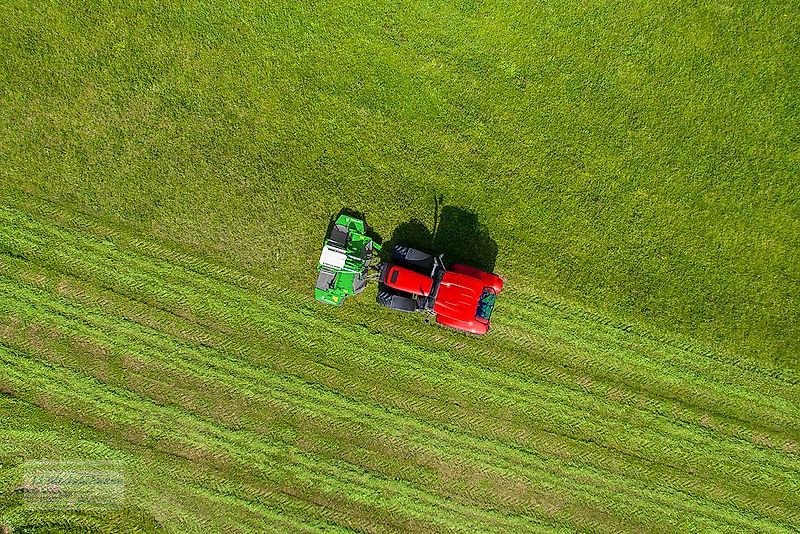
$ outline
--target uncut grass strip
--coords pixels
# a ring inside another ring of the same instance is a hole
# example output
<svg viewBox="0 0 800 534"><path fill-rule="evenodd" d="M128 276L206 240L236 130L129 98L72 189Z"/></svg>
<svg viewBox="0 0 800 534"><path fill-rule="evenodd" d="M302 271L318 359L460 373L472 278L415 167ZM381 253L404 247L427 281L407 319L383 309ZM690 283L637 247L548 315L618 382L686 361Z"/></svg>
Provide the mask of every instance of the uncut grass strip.
<svg viewBox="0 0 800 534"><path fill-rule="evenodd" d="M565 341L566 347L573 346L572 352L577 358L588 354L591 359L603 359L612 363L603 366L597 365L591 368L592 374L598 374L608 380L616 379L631 388L638 385L649 394L671 401L681 402L736 421L745 426L790 436L800 440L800 428L794 415L798 412L796 405L785 403L769 403L754 392L731 388L722 383L713 384L699 376L677 372L663 365L654 365L637 359L634 350L614 350L600 345L578 344ZM515 324L515 329L509 331L508 337L515 339L520 346L526 343L525 326ZM630 358L623 363L625 353L630 353ZM535 343L527 341L532 347Z"/></svg>
<svg viewBox="0 0 800 534"><path fill-rule="evenodd" d="M95 239L114 241L124 247L142 252L151 258L162 259L202 276L233 283L240 287L261 292L268 289L284 291L284 289L275 286L262 278L243 271L239 268L233 269L211 258L201 258L186 253L164 242L157 243L142 238L141 234L122 227L118 221L104 223L99 221L96 215L89 216L68 206L58 205L51 201L26 192L7 190L4 196L7 211L39 220L46 224L59 226L82 235L88 234Z"/></svg>
<svg viewBox="0 0 800 534"><path fill-rule="evenodd" d="M633 335L623 330L617 330L595 323L579 322L546 308L542 310L527 310L505 316L504 326L524 327L529 330L535 328L540 335L561 336L577 344L588 346L603 346L615 351L623 361L635 362L643 360L661 368L669 370L685 376L691 376L696 380L736 385L738 390L748 393L754 397L753 401L775 405L777 409L789 409L798 410L797 400L800 396L800 388L790 383L764 379L764 375L747 372L737 368L727 368L712 360L676 349L672 350L665 346L659 346L652 340ZM624 358L629 354L635 350L635 358Z"/></svg>
<svg viewBox="0 0 800 534"><path fill-rule="evenodd" d="M691 354L702 360L709 359L714 360L719 366L740 369L745 372L768 377L795 386L800 385L800 374L795 369L772 367L767 367L760 362L727 350L718 350L703 346L688 337L647 330L641 326L630 324L596 313L585 308L546 298L524 289L536 287L535 283L529 282L510 288L511 301L509 306L518 310L539 310L543 308L549 309L550 313L557 314L580 321L589 321L626 334L638 337L661 346L674 348L678 351Z"/></svg>
<svg viewBox="0 0 800 534"><path fill-rule="evenodd" d="M663 363L649 362L639 357L639 352L632 348L625 348L621 350L617 347L609 346L599 342L590 343L583 339L575 339L570 337L568 329L564 329L561 335L557 329L551 336L545 332L534 331L524 322L511 322L498 328L507 339L515 341L519 344L541 345L543 343L559 343L577 349L591 349L595 352L584 350L591 363L583 364L594 372L603 371L608 375L617 374L623 379L631 380L623 372L628 369L637 370L635 383L647 386L654 381L651 377L687 377L699 386L707 387L713 394L713 388L717 388L726 383L719 381L712 382L701 376L676 370ZM797 404L773 397L772 401L755 390L742 387L734 388L732 387L724 391L723 397L742 397L749 405L760 404L777 412L784 411L797 412ZM610 355L620 355L611 359ZM625 362L625 355L629 356ZM599 356L604 354L605 358Z"/></svg>
<svg viewBox="0 0 800 534"><path fill-rule="evenodd" d="M233 454L235 458L267 474L274 465L264 460L265 453L276 458L290 458L296 463L280 464L284 471L319 485L345 485L352 498L359 497L363 502L378 506L378 502L373 499L384 492L386 497L395 497L406 506L405 510L418 518L430 517L430 513L438 513L437 521L448 519L442 516L445 511L449 513L451 519L460 517L464 514L475 519L481 518L490 522L504 520L510 525L522 526L531 522L533 518L517 516L509 519L491 512L457 505L450 501L438 499L394 481L381 479L345 466L320 462L296 449L285 444L281 447L256 440L239 432L231 433L178 411L150 404L149 409L160 414L167 413L171 415L169 427L177 424L184 428L184 435L191 429L190 421L202 428L191 433L203 432L219 446L229 439L226 452ZM2 347L3 364L8 371L6 380L23 381L25 376L32 377L41 383L47 374L47 388L52 394L56 392L65 396L74 396L84 391L95 395L94 404L103 401L126 405L129 412L139 407L139 403L130 402L131 395L118 394L108 387L99 394L94 380L88 380L63 369L56 373L49 365L35 364L23 357L15 357L12 351ZM249 447L242 447L242 440L247 440ZM166 426L167 417L159 421ZM122 395L125 400L114 398Z"/></svg>
<svg viewBox="0 0 800 534"><path fill-rule="evenodd" d="M564 366L568 366L576 372L595 374L601 373L610 379L616 376L622 381L647 387L652 387L659 384L648 383L649 377L670 376L686 378L687 382L710 390L704 395L712 397L714 388L725 387L725 398L735 398L748 405L758 405L778 413L790 413L799 411L797 403L788 390L780 395L770 395L765 391L761 391L756 384L745 385L727 381L718 377L713 379L699 371L686 371L669 364L669 354L653 358L652 349L630 345L617 345L589 339L585 336L577 337L569 333L574 329L567 325L548 330L538 329L523 321L510 320L497 328L497 332L508 341L520 345L529 344L538 348L544 345L559 345L582 352L582 356L571 361L553 361ZM743 414L739 414L742 421L747 420Z"/></svg>
<svg viewBox="0 0 800 534"><path fill-rule="evenodd" d="M241 277L229 270L225 271L228 276L209 276L197 271L180 267L181 264L170 263L161 256L153 256L143 255L139 249L136 253L129 252L114 241L93 239L55 225L33 219L22 213L16 213L12 220L16 222L16 233L25 232L27 238L33 240L39 247L51 243L63 247L67 246L80 253L76 257L87 255L93 257L99 262L116 261L138 271L152 273L171 283L176 283L179 287L193 283L217 282L240 289L234 282ZM259 280L259 292L269 291L275 294L284 294L287 290L274 286L263 280ZM195 267L202 263L194 261Z"/></svg>

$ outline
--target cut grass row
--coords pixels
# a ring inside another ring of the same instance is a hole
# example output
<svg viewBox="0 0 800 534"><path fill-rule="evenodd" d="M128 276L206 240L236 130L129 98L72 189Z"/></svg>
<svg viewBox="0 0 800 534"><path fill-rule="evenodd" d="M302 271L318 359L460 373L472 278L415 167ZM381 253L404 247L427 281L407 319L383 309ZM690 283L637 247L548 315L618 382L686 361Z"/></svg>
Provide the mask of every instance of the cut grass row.
<svg viewBox="0 0 800 534"><path fill-rule="evenodd" d="M194 443L185 443L181 446L187 446L191 449L188 450L195 450L198 456L203 456L205 452L202 445L198 445ZM530 463L527 465L521 463L518 459L516 460L518 468L530 467ZM186 428L186 423L183 421L177 421L176 419L175 423L181 425L181 428ZM92 409L88 406L84 408L91 413L97 412L97 409ZM161 436L161 440L168 440L168 434ZM413 431L418 429L409 428L405 430ZM566 474L571 475L574 477L577 473L568 473ZM120 424L120 421L115 421L114 424ZM149 433L145 427L144 432ZM437 436L433 436L433 440L437 438ZM163 369L164 372L168 371L167 369ZM162 428L160 432L165 432ZM691 509L686 511L692 511ZM462 453L463 456L463 450Z"/></svg>
<svg viewBox="0 0 800 534"><path fill-rule="evenodd" d="M668 338L661 336L655 338L635 332L631 334L629 326L609 326L605 329L599 327L592 321L593 329L578 329L577 325L584 324L582 310L573 310L563 317L564 312L548 313L543 307L541 300L532 295L516 293L511 301L503 304L522 313L522 323L526 330L548 331L553 338L552 329L556 328L556 335L560 337L567 335L602 335L614 338L617 347L627 348L632 347L641 353L643 347L651 349L647 353L638 355L638 361L648 360L642 357L655 351L650 360L662 367L674 367L682 377L688 372L695 374L709 375L719 383L743 385L747 388L757 384L759 392L763 392L765 397L770 398L776 395L791 399L796 398L798 375L790 370L766 369L746 360L732 364L729 354L722 356L706 350L701 354L690 345L678 348L668 343ZM287 292L259 281L259 291L282 298ZM229 278L226 283L241 282L244 277L229 270L221 270L216 277ZM601 355L596 361L613 366L620 358L611 359ZM123 255L122 251L116 251L118 256L116 261L133 259ZM179 288L187 280L175 279L175 287ZM156 276L166 276L168 271L155 271ZM488 355L494 351L486 348L481 354ZM169 298L162 289L160 299ZM163 255L163 249L152 253L158 256ZM576 311L580 314L576 317L568 317ZM618 368L612 368L613 372L619 372ZM651 369L645 369L644 373L650 373ZM252 277L245 282L252 283ZM198 266L195 260L192 267ZM449 338L445 343L452 343ZM498 357L504 357L502 352Z"/></svg>
<svg viewBox="0 0 800 534"><path fill-rule="evenodd" d="M308 453L285 439L281 441L240 429L234 430L213 423L174 406L158 404L150 400L62 368L58 369L1 346L0 357L5 370L4 385L20 397L54 406L63 414L84 414L84 422L94 426L109 425L143 443L185 453L198 460L205 459L223 469L226 464L235 464L241 469L251 469L265 484L307 486L335 496L346 497L344 504L350 513L359 516L359 508L368 509L373 522L369 527L393 523L392 514L400 514L408 521L438 529L459 527L472 522L500 529L506 528L517 530L530 528L532 521L524 516L505 516L474 506L468 506L416 488L403 481L383 478L340 461Z"/></svg>
<svg viewBox="0 0 800 534"><path fill-rule="evenodd" d="M631 383L634 388L643 386L651 392L663 391L662 397L669 399L691 396L699 408L728 417L732 415L751 424L755 431L777 428L796 436L796 419L791 417L793 408L789 402L778 402L785 397L791 397L791 385L775 380L768 382L753 376L750 383L759 387L759 392L753 389L735 388L724 380L710 381L699 375L686 377L685 369L671 369L669 365L660 362L655 366L642 357L648 355L639 344L634 351L626 346L621 350L618 344L589 343L585 340L579 340L581 344L575 343L565 346L567 350L579 348L584 358L592 358L585 366L592 375L598 375L602 369L605 375L618 382L623 379ZM255 335L269 326L262 324L248 325L252 318L261 315L277 319L278 323L273 325L273 332L280 328L280 321L292 321L285 309L292 302L286 295L282 296L283 301L271 307L266 303L259 303L247 298L239 298L237 304L239 310L250 310L235 321L221 313L220 300L211 299L208 295L214 295L212 288L203 287L204 296L199 300L193 301L193 313L198 313L210 304L217 307L209 311L210 320L222 324L231 331L250 328L249 332ZM158 272L148 280L154 289L149 298L163 300L172 299L174 305L186 308L184 280L177 281L170 287L164 272ZM537 329L556 333L546 340L558 344L564 336L575 336L576 326L552 321L546 329L541 327L542 314L538 315ZM103 283L113 284L130 292L130 286L141 286L143 282L139 273L136 279L122 280L121 275L109 265L108 274ZM324 334L318 343L325 344L329 336L330 320L320 321L304 316L304 321L318 333L320 328ZM526 328L526 322L517 322L520 328L509 331L507 336L515 341L530 339L531 328ZM481 364L488 366L503 364L503 352L491 354L484 350L485 361ZM368 343L369 333L362 330L358 335L350 336L354 343ZM519 369L526 377L531 377L531 359L524 359L525 368ZM770 388L784 395L774 393L768 397L760 392ZM298 339L292 341L314 345L315 340ZM762 402L766 408L755 413L752 408ZM113 260L111 264L130 260L124 257ZM735 404L730 401L738 396L741 401ZM93 266L93 274L97 275L97 266ZM663 362L665 355L656 353ZM183 298L184 302L176 302L176 298ZM143 298L141 291L135 298ZM506 357L514 366L513 358ZM459 360L455 365L463 365ZM375 363L365 362L367 366ZM507 322L513 324L513 318Z"/></svg>
<svg viewBox="0 0 800 534"><path fill-rule="evenodd" d="M415 378L420 378L418 376ZM412 378L413 378L413 377L412 376Z"/></svg>
<svg viewBox="0 0 800 534"><path fill-rule="evenodd" d="M354 420L375 418L374 428L360 429L364 449L375 448L375 436L382 427L402 430L389 441L391 451L418 450L416 457L398 459L399 465L420 463L421 451L452 463L465 462L482 469L519 472L526 479L557 492L561 482L569 479L569 495L584 509L606 510L606 516L596 521L550 510L540 502L538 514L581 526L599 528L616 518L649 520L692 503L674 521L686 521L686 513L710 524L740 525L751 509L790 525L798 520L788 506L794 487L787 473L797 472L796 455L762 450L739 439L720 439L704 428L674 421L675 412L650 390L650 383L616 384L622 396L631 391L645 402L643 407L585 391L570 378L569 351L555 352L563 344L564 329L538 343L519 343L531 326L503 322L497 345L525 359L523 368L514 368L508 355L498 363L503 372L490 369L490 352L466 339L438 333L425 342L422 335L391 338L391 321L379 316L366 325L354 326L345 318L315 315L305 299L289 291L276 291L278 302L219 277L208 276L142 252L93 239L16 211L6 211L4 223L14 226L13 236L4 236L4 276L16 275L17 280L6 287L18 297L8 305L32 322L59 326L58 338L73 336L97 342L119 358L121 352L135 352L137 365L150 366L147 387L128 386L143 397L160 395L187 410L213 419L197 399L210 381L233 397L214 406L214 412L255 401L276 412L284 409L284 429L298 429L310 444L325 437L299 425L298 421L316 419L325 431L340 411L350 416L337 424L348 431L359 427ZM556 354L561 362L555 376L537 358L534 346ZM358 464L358 455L327 443L312 448L322 454L331 449ZM183 376L195 379L180 398L168 392ZM317 383L327 384L333 394L326 397L304 397ZM490 440L482 456L470 452L470 439ZM236 422L252 431L276 421L255 419ZM398 473L377 455L369 470ZM77 371L93 369L90 357L72 364ZM710 389L717 401L731 402L724 389ZM597 349L579 338L565 348ZM600 337L599 348L612 353L618 348ZM282 383L286 392L278 406L272 398ZM656 489L655 478L667 477L668 487ZM741 466L759 464L758 473L745 473ZM153 331L153 315L168 333ZM709 502L688 500L686 495L705 495ZM551 445L561 456L557 462L547 454ZM213 347L196 348L198 336ZM451 352L442 348L455 339L458 345ZM172 377L159 386L153 376ZM657 367L655 376L663 379L666 369ZM745 428L753 418L733 422ZM341 341L340 347L329 347L331 338ZM757 414L770 414L769 402ZM420 443L409 443L404 436L414 436ZM420 400L420 386L430 394ZM767 383L775 378L767 374L760 376ZM24 286L40 281L38 290ZM443 425L446 433L430 433ZM384 333L382 337L369 336L370 331ZM363 412L372 403L378 410ZM535 375L552 380L536 382ZM286 362L266 356L271 352Z"/></svg>
<svg viewBox="0 0 800 534"><path fill-rule="evenodd" d="M0 396L0 410L5 414L0 423L0 460L3 464L0 479L0 497L5 499L0 522L13 526L35 525L55 527L62 531L79 525L96 527L97 532L144 531L162 531L164 527L197 531L222 528L229 530L242 529L280 532L289 529L299 532L323 530L337 532L348 530L323 518L319 506L298 499L286 493L268 492L249 483L247 477L240 477L235 483L220 474L177 455L166 454L122 440L115 440L112 447L107 445L108 436L99 431L75 423L66 418L57 419L45 411L6 396ZM104 460L123 467L125 490L125 508L87 512L65 512L32 510L24 505L17 489L24 475L21 451L27 456L85 461Z"/></svg>
<svg viewBox="0 0 800 534"><path fill-rule="evenodd" d="M167 373L168 369L166 369L162 366L157 369L160 373ZM251 402L254 400L251 398L244 399L240 399L239 402ZM404 431L411 431L411 432L415 431L419 432L419 429L411 428L405 428ZM442 436L430 436L430 439L442 439ZM260 406L260 408L270 408L274 409L274 406ZM520 463L520 459L514 459L521 466L525 464ZM153 395L153 388L151 383L150 394ZM287 402L292 402L291 398L286 398ZM310 411L308 416L312 416L313 412L314 411ZM184 372L178 374L179 377L185 374ZM346 431L342 437L344 439L346 436ZM316 414L319 415L328 415L323 413L324 414ZM313 406L312 404L311 410L313 410ZM421 437L429 437L424 435ZM322 411L321 409L316 411ZM298 394L294 393L296 397L296 395ZM350 431L352 432L352 428ZM408 444L403 444L406 445Z"/></svg>

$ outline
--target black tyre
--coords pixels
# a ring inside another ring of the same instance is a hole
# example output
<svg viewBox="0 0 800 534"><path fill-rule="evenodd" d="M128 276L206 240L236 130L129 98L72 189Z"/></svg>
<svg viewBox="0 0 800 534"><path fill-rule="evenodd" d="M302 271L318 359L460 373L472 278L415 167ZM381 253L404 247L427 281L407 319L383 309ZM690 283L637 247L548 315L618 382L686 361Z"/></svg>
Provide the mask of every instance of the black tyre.
<svg viewBox="0 0 800 534"><path fill-rule="evenodd" d="M434 258L432 255L407 246L397 245L392 251L392 259L397 262L429 275L432 270L434 263Z"/></svg>
<svg viewBox="0 0 800 534"><path fill-rule="evenodd" d="M401 295L388 290L380 290L377 295L376 302L381 305L395 310L407 312L412 312L417 310L417 303L415 299Z"/></svg>

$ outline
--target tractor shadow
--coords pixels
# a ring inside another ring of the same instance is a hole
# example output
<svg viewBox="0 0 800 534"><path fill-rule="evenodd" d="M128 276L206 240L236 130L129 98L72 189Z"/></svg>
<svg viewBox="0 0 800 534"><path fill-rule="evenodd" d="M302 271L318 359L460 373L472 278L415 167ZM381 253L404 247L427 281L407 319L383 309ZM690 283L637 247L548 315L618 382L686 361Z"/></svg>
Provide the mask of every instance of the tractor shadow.
<svg viewBox="0 0 800 534"><path fill-rule="evenodd" d="M324 242L331 233L336 221L341 215L345 215L360 219L365 222L366 231L366 235L378 244L380 245L383 241L382 236L378 233L367 223L366 214L362 212L348 208L342 208L339 212L329 218L329 222L322 240Z"/></svg>
<svg viewBox="0 0 800 534"><path fill-rule="evenodd" d="M421 220L413 219L400 225L394 230L391 239L383 245L382 256L388 259L394 246L400 244L408 246L437 255L443 254L446 264L460 263L476 267L488 272L494 272L495 264L498 250L496 242L492 239L485 225L481 224L476 213L470 210L454 206L444 206L439 213L439 198L436 202L433 230L429 229Z"/></svg>

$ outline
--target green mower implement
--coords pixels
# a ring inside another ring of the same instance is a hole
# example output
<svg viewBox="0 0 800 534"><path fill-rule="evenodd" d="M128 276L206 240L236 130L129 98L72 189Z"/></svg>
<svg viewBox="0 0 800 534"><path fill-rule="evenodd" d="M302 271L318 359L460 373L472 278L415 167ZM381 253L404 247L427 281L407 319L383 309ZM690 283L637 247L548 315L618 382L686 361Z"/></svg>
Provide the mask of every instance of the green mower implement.
<svg viewBox="0 0 800 534"><path fill-rule="evenodd" d="M340 306L348 296L357 294L364 290L369 280L369 270L376 251L380 250L381 246L366 235L366 225L364 221L347 215L340 215L336 220L330 234L325 241L318 265L318 276L315 288L315 298L322 302Z"/></svg>

